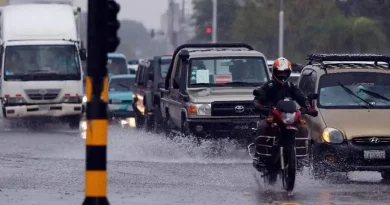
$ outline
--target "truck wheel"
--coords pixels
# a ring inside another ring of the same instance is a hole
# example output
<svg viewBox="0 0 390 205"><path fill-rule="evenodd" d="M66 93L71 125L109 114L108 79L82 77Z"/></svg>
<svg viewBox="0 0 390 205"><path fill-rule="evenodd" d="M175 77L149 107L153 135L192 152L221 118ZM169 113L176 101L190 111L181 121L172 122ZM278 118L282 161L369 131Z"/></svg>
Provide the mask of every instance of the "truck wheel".
<svg viewBox="0 0 390 205"><path fill-rule="evenodd" d="M69 118L69 128L74 129L78 129L80 128L80 124L81 116L73 116Z"/></svg>
<svg viewBox="0 0 390 205"><path fill-rule="evenodd" d="M142 115L137 111L136 110L135 115L136 128L142 128L144 124L144 120Z"/></svg>
<svg viewBox="0 0 390 205"><path fill-rule="evenodd" d="M153 117L149 116L147 112L145 112L144 119L144 123L145 131L148 132L152 131L153 127ZM145 106L145 110L148 110L147 106L146 108Z"/></svg>
<svg viewBox="0 0 390 205"><path fill-rule="evenodd" d="M154 106L153 121L153 132L157 134L159 134L162 130L161 123L163 119L162 120L160 106L156 105Z"/></svg>

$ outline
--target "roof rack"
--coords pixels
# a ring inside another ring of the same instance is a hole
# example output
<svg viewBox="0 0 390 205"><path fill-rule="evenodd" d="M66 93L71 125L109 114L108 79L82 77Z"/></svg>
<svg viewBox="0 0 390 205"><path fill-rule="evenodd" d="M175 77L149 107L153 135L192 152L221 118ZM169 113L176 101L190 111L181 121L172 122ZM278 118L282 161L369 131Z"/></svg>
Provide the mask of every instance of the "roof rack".
<svg viewBox="0 0 390 205"><path fill-rule="evenodd" d="M305 60L309 60L308 65L312 65L314 61L321 64L321 69L324 69L326 73L327 72L326 68L327 66L325 65L335 65L339 64L356 65L367 64L368 66L367 62L374 62L374 66L378 66L378 62L383 62L388 64L387 68L390 68L390 56L388 55L372 54L322 54L317 53L313 54L309 54ZM337 62L330 62L328 61L339 61ZM323 63L327 61L330 63Z"/></svg>

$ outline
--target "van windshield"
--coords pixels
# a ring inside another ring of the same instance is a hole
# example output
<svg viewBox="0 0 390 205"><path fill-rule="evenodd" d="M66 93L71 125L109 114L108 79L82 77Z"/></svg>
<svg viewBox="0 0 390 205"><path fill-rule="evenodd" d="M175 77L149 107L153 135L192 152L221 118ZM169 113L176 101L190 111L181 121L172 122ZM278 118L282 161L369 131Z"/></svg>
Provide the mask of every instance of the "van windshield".
<svg viewBox="0 0 390 205"><path fill-rule="evenodd" d="M115 75L128 74L128 70L127 63L125 58L115 57L108 57L107 67L109 75L110 74Z"/></svg>
<svg viewBox="0 0 390 205"><path fill-rule="evenodd" d="M21 46L7 46L5 50L4 69L4 80L21 80L25 81L42 80L80 80L81 78L80 63L78 53L75 45L25 45Z"/></svg>

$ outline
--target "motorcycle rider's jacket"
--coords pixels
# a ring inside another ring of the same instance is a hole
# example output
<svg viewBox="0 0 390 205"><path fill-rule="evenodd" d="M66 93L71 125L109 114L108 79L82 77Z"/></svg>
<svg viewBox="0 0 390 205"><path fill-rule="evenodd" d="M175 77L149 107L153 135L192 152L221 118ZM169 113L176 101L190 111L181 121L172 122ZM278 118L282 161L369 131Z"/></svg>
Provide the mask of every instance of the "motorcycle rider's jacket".
<svg viewBox="0 0 390 205"><path fill-rule="evenodd" d="M284 99L288 97L297 102L299 106L306 109L310 111L312 109L308 100L303 93L297 86L287 80L284 84L271 80L264 84L260 87L256 88L253 92L254 97L254 104L256 108L260 108L264 106L271 107L276 106L277 102Z"/></svg>

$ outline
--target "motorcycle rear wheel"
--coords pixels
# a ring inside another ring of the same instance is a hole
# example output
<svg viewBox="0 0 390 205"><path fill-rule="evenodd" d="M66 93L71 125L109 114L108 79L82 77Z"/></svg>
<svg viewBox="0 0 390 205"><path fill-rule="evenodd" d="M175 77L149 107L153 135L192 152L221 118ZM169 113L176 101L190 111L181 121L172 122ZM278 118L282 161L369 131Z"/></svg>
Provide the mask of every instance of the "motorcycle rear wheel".
<svg viewBox="0 0 390 205"><path fill-rule="evenodd" d="M284 189L289 192L293 191L295 185L296 173L296 165L297 167L296 154L295 147L293 146L287 146L289 147L285 147L283 152L284 158L285 168L282 172L282 176L283 184Z"/></svg>

